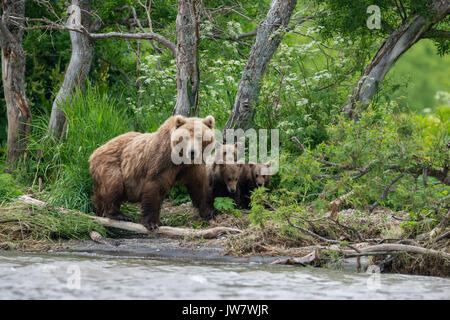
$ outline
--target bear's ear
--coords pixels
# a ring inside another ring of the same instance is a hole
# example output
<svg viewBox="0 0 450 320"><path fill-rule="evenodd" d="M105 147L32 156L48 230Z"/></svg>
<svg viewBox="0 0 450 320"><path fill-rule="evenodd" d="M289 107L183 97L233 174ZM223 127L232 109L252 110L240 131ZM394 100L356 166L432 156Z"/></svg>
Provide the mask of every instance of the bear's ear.
<svg viewBox="0 0 450 320"><path fill-rule="evenodd" d="M184 116L178 115L175 118L175 128L179 128L180 127L186 123L186 118Z"/></svg>
<svg viewBox="0 0 450 320"><path fill-rule="evenodd" d="M269 161L265 163L265 166L269 168L270 168L272 163Z"/></svg>
<svg viewBox="0 0 450 320"><path fill-rule="evenodd" d="M214 129L215 121L214 117L212 116L208 116L202 120L203 123L211 129Z"/></svg>

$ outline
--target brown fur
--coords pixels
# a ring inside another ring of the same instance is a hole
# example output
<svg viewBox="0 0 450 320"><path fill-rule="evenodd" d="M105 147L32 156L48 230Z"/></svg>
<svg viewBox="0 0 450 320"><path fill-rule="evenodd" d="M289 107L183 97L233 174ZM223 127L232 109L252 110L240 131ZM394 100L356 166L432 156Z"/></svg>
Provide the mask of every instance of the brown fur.
<svg viewBox="0 0 450 320"><path fill-rule="evenodd" d="M263 168L270 168L271 164L269 163L264 164L254 163L248 163L244 165L238 186L239 188L239 193L238 206L245 209L249 209L250 205L250 198L251 192L255 189L263 186L268 188L270 183L270 175L262 175Z"/></svg>
<svg viewBox="0 0 450 320"><path fill-rule="evenodd" d="M198 198L203 198L212 208L215 197L230 197L236 200L238 199L238 182L242 171L243 165L234 163L237 158L237 151L238 145L224 145L220 143L216 143L215 152L209 160L213 162L206 165L198 165L184 171L182 175L182 180L191 181L193 185L187 189L193 201L193 205L201 210L200 205L205 203ZM202 191L195 185L199 181L208 181L207 187L204 183Z"/></svg>
<svg viewBox="0 0 450 320"><path fill-rule="evenodd" d="M214 163L214 164L208 166L208 172L209 176L210 186L212 190L212 198L219 197L229 197L234 198L238 190L238 182L242 172L243 168L243 164L236 163L230 164L218 164Z"/></svg>
<svg viewBox="0 0 450 320"><path fill-rule="evenodd" d="M183 172L197 165L190 163L174 164L171 157L173 148L182 145L190 152L194 153L196 157L214 140L214 118L208 117L204 119L196 118L187 118L180 116L171 116L156 132L143 134L135 132L126 133L111 140L93 152L90 158L90 172L93 180L94 188L93 200L96 213L101 216L119 219L128 219L120 211L121 201L142 202L142 222L149 230L161 225L159 211L165 194L174 184L176 180L183 178ZM205 188L201 180L194 184L190 181L183 179L188 188ZM187 135L171 141L172 135L178 129L185 129ZM201 128L201 132L194 132L194 124L197 128ZM202 216L207 217L210 213L200 212ZM201 205L202 209L207 210L206 205Z"/></svg>
<svg viewBox="0 0 450 320"><path fill-rule="evenodd" d="M238 153L239 143L233 144L223 144L219 142L216 142L215 151L215 152L213 156L214 163L220 164L225 163L232 163L238 160Z"/></svg>

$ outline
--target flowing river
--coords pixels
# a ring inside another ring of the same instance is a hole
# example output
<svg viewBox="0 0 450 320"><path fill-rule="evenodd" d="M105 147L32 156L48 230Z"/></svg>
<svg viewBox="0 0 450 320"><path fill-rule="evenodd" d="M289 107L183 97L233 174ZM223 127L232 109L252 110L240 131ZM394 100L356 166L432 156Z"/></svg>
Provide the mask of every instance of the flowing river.
<svg viewBox="0 0 450 320"><path fill-rule="evenodd" d="M391 299L450 299L450 280L445 278L392 274L379 274L355 273L326 269L273 265L254 263L247 264L235 263L215 263L196 260L132 258L94 255L88 256L45 254L25 254L14 252L0 252L0 299Z"/></svg>

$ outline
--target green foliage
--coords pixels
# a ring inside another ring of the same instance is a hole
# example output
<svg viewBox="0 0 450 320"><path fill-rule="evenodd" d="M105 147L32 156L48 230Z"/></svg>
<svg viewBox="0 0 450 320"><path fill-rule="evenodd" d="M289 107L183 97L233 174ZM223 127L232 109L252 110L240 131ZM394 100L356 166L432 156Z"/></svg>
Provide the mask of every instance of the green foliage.
<svg viewBox="0 0 450 320"><path fill-rule="evenodd" d="M221 212L228 214L232 214L232 215L240 217L241 215L240 211L236 209L235 208L235 204L234 200L228 197L216 197L214 200L214 207Z"/></svg>
<svg viewBox="0 0 450 320"><path fill-rule="evenodd" d="M0 173L0 204L11 201L15 198L22 194L21 190L17 184L17 183L10 174L2 173ZM1 168L0 166L0 170L1 172Z"/></svg>
<svg viewBox="0 0 450 320"><path fill-rule="evenodd" d="M447 76L450 74L450 56L446 56L440 57L436 54L431 41L424 39L407 51L397 62L389 74L388 80L395 84L399 85L399 89L395 92L390 92L390 99L398 101L400 108L405 111L414 111L420 113L432 112L435 108L448 102L443 100L445 93L449 91L450 85L450 77Z"/></svg>
<svg viewBox="0 0 450 320"><path fill-rule="evenodd" d="M183 203L189 202L191 200L187 192L187 190L185 186L180 185L176 185L168 192L167 197L171 202L174 205L179 205Z"/></svg>
<svg viewBox="0 0 450 320"><path fill-rule="evenodd" d="M264 76L253 127L280 129L281 147L280 172L271 179L272 192L259 188L253 192L249 218L252 223L266 228L273 221L280 225L284 235L295 237L298 231L286 223L286 217L292 218L298 226L309 227L305 221L312 213L320 219L330 210L330 201L353 190L345 205L366 213L369 206L376 202L389 209L407 212L409 217L403 224L403 229L413 234L431 228L441 219L446 204L436 207L436 203L447 195L450 190L432 177L428 177L428 187L423 186L423 175L407 173L391 187L385 198L381 197L386 187L403 171L416 167L443 168L448 158L450 100L448 90L448 57L437 58L431 41L422 40L402 56L384 83L370 108L355 122L339 117L340 111L367 64L383 39L389 35L388 29L369 30L366 25L368 5L376 4L380 7L383 21L395 28L402 22L392 1L361 1L316 0L298 3L297 12L313 1L317 6L305 10L301 15L318 14L317 19L296 26L286 34ZM157 44L163 50L160 54L146 39L139 43L141 63L136 71L137 42L112 39L97 41L89 78L94 84L77 93L75 99L63 106L68 118L66 135L58 142L47 135L48 119L52 102L62 80L70 55L70 40L67 32L42 33L39 29L24 32L24 49L27 53L26 90L33 116L33 131L26 159L22 160L14 176L0 174L0 202L17 197L21 190L15 180L35 189L39 178L43 179L44 188L43 197L54 204L87 212L91 211L92 184L88 169L88 159L93 150L117 135L131 130L153 132L171 114L176 101L176 60L170 51ZM233 6L237 4L246 17L229 12L218 14L212 21L205 17L200 24L199 62L200 66L199 116L214 115L217 129L222 128L229 117L254 38L231 39L237 35L254 30L267 12L271 1L227 1L208 0L208 7ZM154 31L174 41L175 37L176 1L153 0L151 14ZM139 15L144 17L143 8L132 0L92 1L92 6L107 25L102 32L113 31L113 20L127 18L131 12L112 9L129 4L135 5ZM168 225L201 227L206 224L193 219L199 215L183 212L165 216ZM174 206L190 201L185 187L178 186L169 191L168 197ZM231 198L216 198L214 205L218 211L240 216ZM0 102L0 152L3 159L6 141L6 107ZM414 13L427 14L422 0L403 1L408 16ZM27 2L27 17L49 16L32 2ZM448 41L434 41L440 55L448 52ZM124 211L137 219L139 208L124 206ZM295 135L307 148L303 154L291 139ZM448 29L449 18L435 26L440 29ZM58 1L57 13L64 16L65 6ZM355 176L366 166L371 169L359 177ZM359 227L369 229L369 222L364 222ZM71 238L71 233L60 233Z"/></svg>
<svg viewBox="0 0 450 320"><path fill-rule="evenodd" d="M117 108L114 99L110 98L105 94L101 94L94 88L88 87L84 93L77 92L72 101L68 101L62 106L67 116L67 131L63 141L56 141L46 134L47 126L47 119L37 119L34 126L33 135L29 148L30 160L25 163L26 171L22 169L20 174L23 180L35 184L38 176L42 178L47 186L48 195L51 202L64 207L76 209L85 212L90 212L92 208L90 198L92 191L92 184L90 176L88 159L94 150L112 138L132 130L132 124L125 111Z"/></svg>
<svg viewBox="0 0 450 320"><path fill-rule="evenodd" d="M234 200L228 197L218 197L214 199L214 206L217 210L224 211L229 211L233 209L234 209L235 205Z"/></svg>
<svg viewBox="0 0 450 320"><path fill-rule="evenodd" d="M14 203L9 206L0 206L0 240L21 244L25 247L33 245L33 241L39 241L63 239L88 239L91 231L98 231L102 236L106 236L106 232L105 228L86 216L85 215L65 214L52 209L31 206L18 203Z"/></svg>
<svg viewBox="0 0 450 320"><path fill-rule="evenodd" d="M318 215L325 214L329 209L329 202L353 190L353 193L347 201L355 208L366 209L375 202L392 210L409 212L411 222L404 225L419 225L423 228L425 223L435 225L446 211L435 205L450 192L450 188L435 178L428 176L428 188L423 184L422 167L441 169L448 163L450 153L447 144L450 139L450 106L442 106L435 114L424 116L393 113L396 104L374 106L362 114L359 122L343 119L327 128L329 139L299 156L286 153L280 159L279 183L272 183L275 192L271 193L270 198L252 198L255 202L252 211L257 219L263 212L264 201L268 200L276 207L288 208L292 212L301 213L298 204L309 205ZM394 181L403 172L403 176L386 191L386 187ZM385 192L385 199L381 196Z"/></svg>

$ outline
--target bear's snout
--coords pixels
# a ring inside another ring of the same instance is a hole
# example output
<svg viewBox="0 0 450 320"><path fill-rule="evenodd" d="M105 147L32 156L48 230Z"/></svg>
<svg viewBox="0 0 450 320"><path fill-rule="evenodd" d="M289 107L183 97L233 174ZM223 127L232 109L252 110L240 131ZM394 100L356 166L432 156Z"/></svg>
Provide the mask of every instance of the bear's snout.
<svg viewBox="0 0 450 320"><path fill-rule="evenodd" d="M191 160L194 160L195 158L195 151L196 150L192 149L191 148L190 155Z"/></svg>

